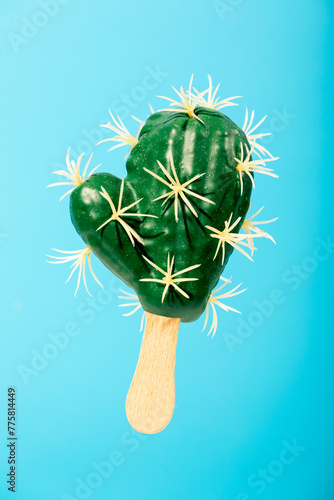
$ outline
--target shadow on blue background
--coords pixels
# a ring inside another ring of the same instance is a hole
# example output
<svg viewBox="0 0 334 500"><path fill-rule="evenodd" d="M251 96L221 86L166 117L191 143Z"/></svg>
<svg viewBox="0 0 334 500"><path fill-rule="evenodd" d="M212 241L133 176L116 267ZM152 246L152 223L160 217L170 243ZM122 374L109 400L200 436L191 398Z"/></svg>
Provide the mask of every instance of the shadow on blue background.
<svg viewBox="0 0 334 500"><path fill-rule="evenodd" d="M13 498L7 490L6 403L8 385L17 389L17 500L106 500L177 500L332 499L333 407L331 385L333 378L332 278L334 255L330 200L334 174L331 164L332 120L330 99L332 54L329 27L331 2L243 0L202 1L118 2L77 0L19 1L1 4L1 162L2 176L0 233L1 271L0 499ZM226 271L237 285L241 280L249 290L229 303L243 312L243 317L230 313L221 314L218 332L212 340L201 332L204 319L181 327L177 353L175 414L169 426L160 434L146 438L133 431L125 419L125 398L135 367L142 337L139 332L140 314L124 319L117 297L120 284L95 258L92 266L108 293L89 280L94 299L89 298L83 287L74 299L75 282L64 285L69 271L65 266L50 266L44 261L51 248L78 249L83 245L70 223L67 198L58 204L61 188L46 190L44 186L56 180L50 173L63 163L68 146L77 154L94 151L94 163L103 163L102 169L124 176L124 148L108 154L106 145L94 147L103 132L98 126L107 120L108 107L121 115L132 132L137 128L130 115L146 118L149 101L155 109L163 104L155 94L174 95L170 85L186 85L194 72L196 88L206 88L208 72L221 87L221 96L244 95L239 107L227 109L227 114L242 126L246 103L259 119L268 114L265 126L273 134L266 144L281 159L275 165L279 180L257 176L253 201L254 210L264 205L266 218L280 217L270 229L278 244L260 240L254 264L234 253ZM54 341L53 335L67 331L68 344L50 352L47 360L39 358ZM269 312L253 315L266 300ZM279 303L271 301L278 293Z"/></svg>

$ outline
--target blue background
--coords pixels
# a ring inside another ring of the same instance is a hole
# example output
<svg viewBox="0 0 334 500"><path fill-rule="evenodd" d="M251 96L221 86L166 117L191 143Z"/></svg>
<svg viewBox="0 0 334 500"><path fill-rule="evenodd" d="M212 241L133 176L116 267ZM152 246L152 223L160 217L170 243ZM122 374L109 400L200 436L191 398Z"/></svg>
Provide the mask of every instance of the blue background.
<svg viewBox="0 0 334 500"><path fill-rule="evenodd" d="M290 0L161 1L62 0L44 15L40 1L1 2L1 195L0 246L1 258L0 499L13 498L7 490L6 403L8 385L17 390L17 500L62 500L78 498L130 500L155 499L255 500L332 499L333 431L333 362L332 293L333 247L318 246L333 235L330 199L332 195L333 171L331 162L332 122L330 95L333 36L329 32L332 6L330 1ZM243 124L245 105L256 111L256 119L269 114L263 129L274 133L265 145L281 160L274 164L279 180L257 175L253 210L265 205L262 219L279 218L269 229L276 239L277 247L268 240L259 241L254 264L235 252L225 272L237 285L241 280L249 290L227 302L243 312L243 316L221 311L218 332L213 339L201 332L204 318L195 323L181 326L177 352L176 377L176 410L170 425L158 435L143 437L131 429L125 414L125 397L134 372L141 343L140 313L124 319L117 297L120 284L94 257L92 267L109 292L103 295L92 278L88 280L96 302L92 302L82 287L74 299L75 280L65 285L69 266L50 266L44 259L52 247L70 250L83 247L69 220L68 198L58 203L63 188L44 189L57 179L50 173L64 163L66 150L71 145L73 155L94 150L94 164L102 162L102 169L124 176L124 148L108 154L106 144L96 147L109 108L119 113L133 133L137 130L130 114L146 119L149 101L156 110L164 104L155 94L174 96L171 86L187 85L192 72L198 89L206 89L208 72L216 83L222 82L220 96L243 95L239 107L225 109L239 125ZM48 348L50 334L73 330L68 345L27 376L21 370L32 369L33 356ZM112 452L115 464L107 479L95 475L94 463L106 461ZM278 462L287 444L300 447L282 466ZM76 493L78 479L95 487ZM269 471L263 483L256 483L261 468ZM281 292L279 304L271 302L276 289ZM255 312L267 300L267 315ZM150 78L146 75L158 68L160 77ZM130 95L130 104L120 103Z"/></svg>

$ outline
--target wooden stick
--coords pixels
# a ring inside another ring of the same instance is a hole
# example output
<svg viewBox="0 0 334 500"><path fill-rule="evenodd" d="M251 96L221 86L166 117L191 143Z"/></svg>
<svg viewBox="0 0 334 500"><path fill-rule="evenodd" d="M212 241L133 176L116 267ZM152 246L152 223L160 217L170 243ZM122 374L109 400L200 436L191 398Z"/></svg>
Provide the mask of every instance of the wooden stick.
<svg viewBox="0 0 334 500"><path fill-rule="evenodd" d="M149 434L157 433L167 426L173 414L175 403L175 384L174 379L176 346L177 342L180 319L167 317L146 313L146 324L137 367L126 399L126 411L129 422L134 429L142 433Z"/></svg>

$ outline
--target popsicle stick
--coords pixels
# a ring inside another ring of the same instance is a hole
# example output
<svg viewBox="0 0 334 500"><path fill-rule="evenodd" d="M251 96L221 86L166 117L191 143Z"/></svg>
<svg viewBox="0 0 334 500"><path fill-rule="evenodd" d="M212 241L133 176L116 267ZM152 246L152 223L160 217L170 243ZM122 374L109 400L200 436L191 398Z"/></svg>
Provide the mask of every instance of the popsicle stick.
<svg viewBox="0 0 334 500"><path fill-rule="evenodd" d="M146 313L146 324L137 367L126 399L126 410L128 421L134 429L142 433L151 434L159 432L167 426L173 414L175 403L175 384L174 380L176 348L180 318L172 318Z"/></svg>

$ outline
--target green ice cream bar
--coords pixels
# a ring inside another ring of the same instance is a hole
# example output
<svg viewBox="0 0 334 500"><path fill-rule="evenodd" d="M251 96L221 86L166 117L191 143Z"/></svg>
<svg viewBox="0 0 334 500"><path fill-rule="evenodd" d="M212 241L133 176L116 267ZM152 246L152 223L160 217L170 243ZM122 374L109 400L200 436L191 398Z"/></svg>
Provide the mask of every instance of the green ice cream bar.
<svg viewBox="0 0 334 500"><path fill-rule="evenodd" d="M71 192L70 211L72 223L86 246L82 250L70 251L59 250L52 263L73 263L70 277L78 270L77 292L82 277L88 292L85 272L87 263L95 281L102 286L92 270L91 253L100 259L105 266L136 293L125 292L122 298L130 301L124 307L134 306L131 315L142 306L145 312L146 324L138 364L127 396L126 409L129 422L138 431L150 434L161 431L168 423L173 413L175 399L174 380L175 354L180 322L194 322L206 311L204 329L212 308L212 324L209 332L215 334L217 327L217 315L216 306L224 310L237 310L225 304L225 300L242 292L238 286L228 291L222 289L231 282L220 276L235 249L251 260L255 250L254 239L260 237L274 239L259 226L273 221L255 221L263 206L251 217L245 218L250 206L255 173L278 177L266 164L275 160L259 141L265 134L257 131L264 119L253 126L254 112L247 114L242 129L221 111L225 107L234 106L236 97L225 99L216 98L218 87L214 90L209 76L209 88L200 94L192 85L192 77L188 89L177 91L180 101L169 98L170 107L151 114L146 122L142 122L136 137L131 136L119 116L103 126L117 134L100 142L112 141L117 144L110 149L128 145L132 148L126 163L127 176L121 179L110 173L94 173L96 167L87 175L92 154L81 175L80 167L83 154L76 161L69 159L69 150L66 158L67 170L53 172L65 176L67 181L51 185L71 185L70 189L62 198Z"/></svg>

